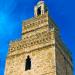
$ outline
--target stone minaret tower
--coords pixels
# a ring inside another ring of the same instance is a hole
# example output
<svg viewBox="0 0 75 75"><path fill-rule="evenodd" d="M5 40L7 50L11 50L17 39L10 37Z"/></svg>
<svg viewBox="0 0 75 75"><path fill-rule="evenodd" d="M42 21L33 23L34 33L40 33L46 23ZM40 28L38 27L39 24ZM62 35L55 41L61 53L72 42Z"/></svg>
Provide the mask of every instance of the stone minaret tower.
<svg viewBox="0 0 75 75"><path fill-rule="evenodd" d="M58 28L52 20L51 17L48 16L48 11L47 7L44 3L44 1L39 1L35 7L34 10L34 17L25 21L23 21L22 30L22 39L20 40L15 41L10 43L9 48L8 55L6 61L5 71L5 75L72 75L73 66L72 65L71 55L70 54L65 46L59 36L59 32Z"/></svg>

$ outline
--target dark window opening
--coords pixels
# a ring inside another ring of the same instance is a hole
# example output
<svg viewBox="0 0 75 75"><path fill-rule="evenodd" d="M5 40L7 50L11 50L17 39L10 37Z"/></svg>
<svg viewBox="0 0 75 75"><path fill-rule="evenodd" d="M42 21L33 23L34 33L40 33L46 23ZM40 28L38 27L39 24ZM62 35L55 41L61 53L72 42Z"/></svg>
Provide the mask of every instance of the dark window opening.
<svg viewBox="0 0 75 75"><path fill-rule="evenodd" d="M26 63L25 70L30 70L31 68L31 60L29 56L27 56Z"/></svg>
<svg viewBox="0 0 75 75"><path fill-rule="evenodd" d="M41 15L41 7L39 7L37 11L37 14L38 16Z"/></svg>

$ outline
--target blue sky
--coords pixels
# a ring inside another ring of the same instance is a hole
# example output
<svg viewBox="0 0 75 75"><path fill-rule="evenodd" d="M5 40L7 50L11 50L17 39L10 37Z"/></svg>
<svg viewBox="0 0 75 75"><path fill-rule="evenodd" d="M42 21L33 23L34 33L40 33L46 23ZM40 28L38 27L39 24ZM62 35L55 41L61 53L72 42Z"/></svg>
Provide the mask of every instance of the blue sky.
<svg viewBox="0 0 75 75"><path fill-rule="evenodd" d="M34 12L34 4L35 6L38 1L39 0L37 0L0 0L0 75L3 75L4 73L5 59L7 55L8 51L8 47L9 47L8 45L10 40L16 40L16 39L21 37L22 23L22 21L32 17L34 13L33 10ZM69 48L72 53L73 63L75 68L75 0L44 0L47 5L49 10L49 14L57 25L59 27L60 31L61 38L62 38L66 46ZM75 75L75 73L73 74Z"/></svg>

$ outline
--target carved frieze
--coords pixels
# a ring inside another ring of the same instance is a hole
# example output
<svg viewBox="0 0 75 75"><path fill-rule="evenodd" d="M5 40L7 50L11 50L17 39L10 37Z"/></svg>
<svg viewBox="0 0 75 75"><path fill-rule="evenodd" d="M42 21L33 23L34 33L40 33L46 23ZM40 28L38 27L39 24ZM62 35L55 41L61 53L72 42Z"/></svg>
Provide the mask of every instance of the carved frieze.
<svg viewBox="0 0 75 75"><path fill-rule="evenodd" d="M38 33L34 35L29 36L31 37L26 37L22 40L19 41L13 44L15 45L12 45L11 43L9 51L11 52L15 50L19 50L23 48L26 48L31 47L35 45L40 44L38 45L50 42L51 38L51 33L47 31L43 31L45 32Z"/></svg>
<svg viewBox="0 0 75 75"><path fill-rule="evenodd" d="M44 25L45 23L48 23L48 16L43 15L41 18L38 19L37 17L37 20L34 21L34 19L32 20L32 22L30 21L30 22L23 22L22 33L25 33L26 31L29 31L35 29ZM42 18L43 17L43 18Z"/></svg>

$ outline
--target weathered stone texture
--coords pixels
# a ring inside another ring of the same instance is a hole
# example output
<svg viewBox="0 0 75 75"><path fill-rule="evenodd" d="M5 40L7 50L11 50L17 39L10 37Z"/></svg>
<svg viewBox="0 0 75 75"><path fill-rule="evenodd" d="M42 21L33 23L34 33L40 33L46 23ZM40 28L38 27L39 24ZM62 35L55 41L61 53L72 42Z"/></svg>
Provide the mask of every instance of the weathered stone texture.
<svg viewBox="0 0 75 75"><path fill-rule="evenodd" d="M7 58L6 67L7 65L6 70L6 75L13 75L11 74L16 75L16 74L19 75L52 75L50 74L56 75L56 71L55 56L55 50L54 46L46 46L48 47L38 49L34 51L28 53L24 53L19 55L15 55ZM32 65L31 66L31 70L27 71L25 71L25 61L28 55L30 56Z"/></svg>
<svg viewBox="0 0 75 75"><path fill-rule="evenodd" d="M48 11L46 12L44 11L46 11L44 7L46 5L42 5L44 4L44 1L40 1L37 5L35 9L35 13L35 17L32 18L26 21L23 21L22 30L22 39L20 40L15 41L10 43L9 48L8 55L6 61L5 71L5 75L72 75L72 71L73 69L71 57L67 52L65 47L63 45L61 40L60 39L59 35L59 31L55 24L54 23L48 15ZM29 55L31 59L31 69L29 70L25 70L27 56ZM38 14L36 12L37 12L38 6L41 6L43 10L42 14L39 17Z"/></svg>

